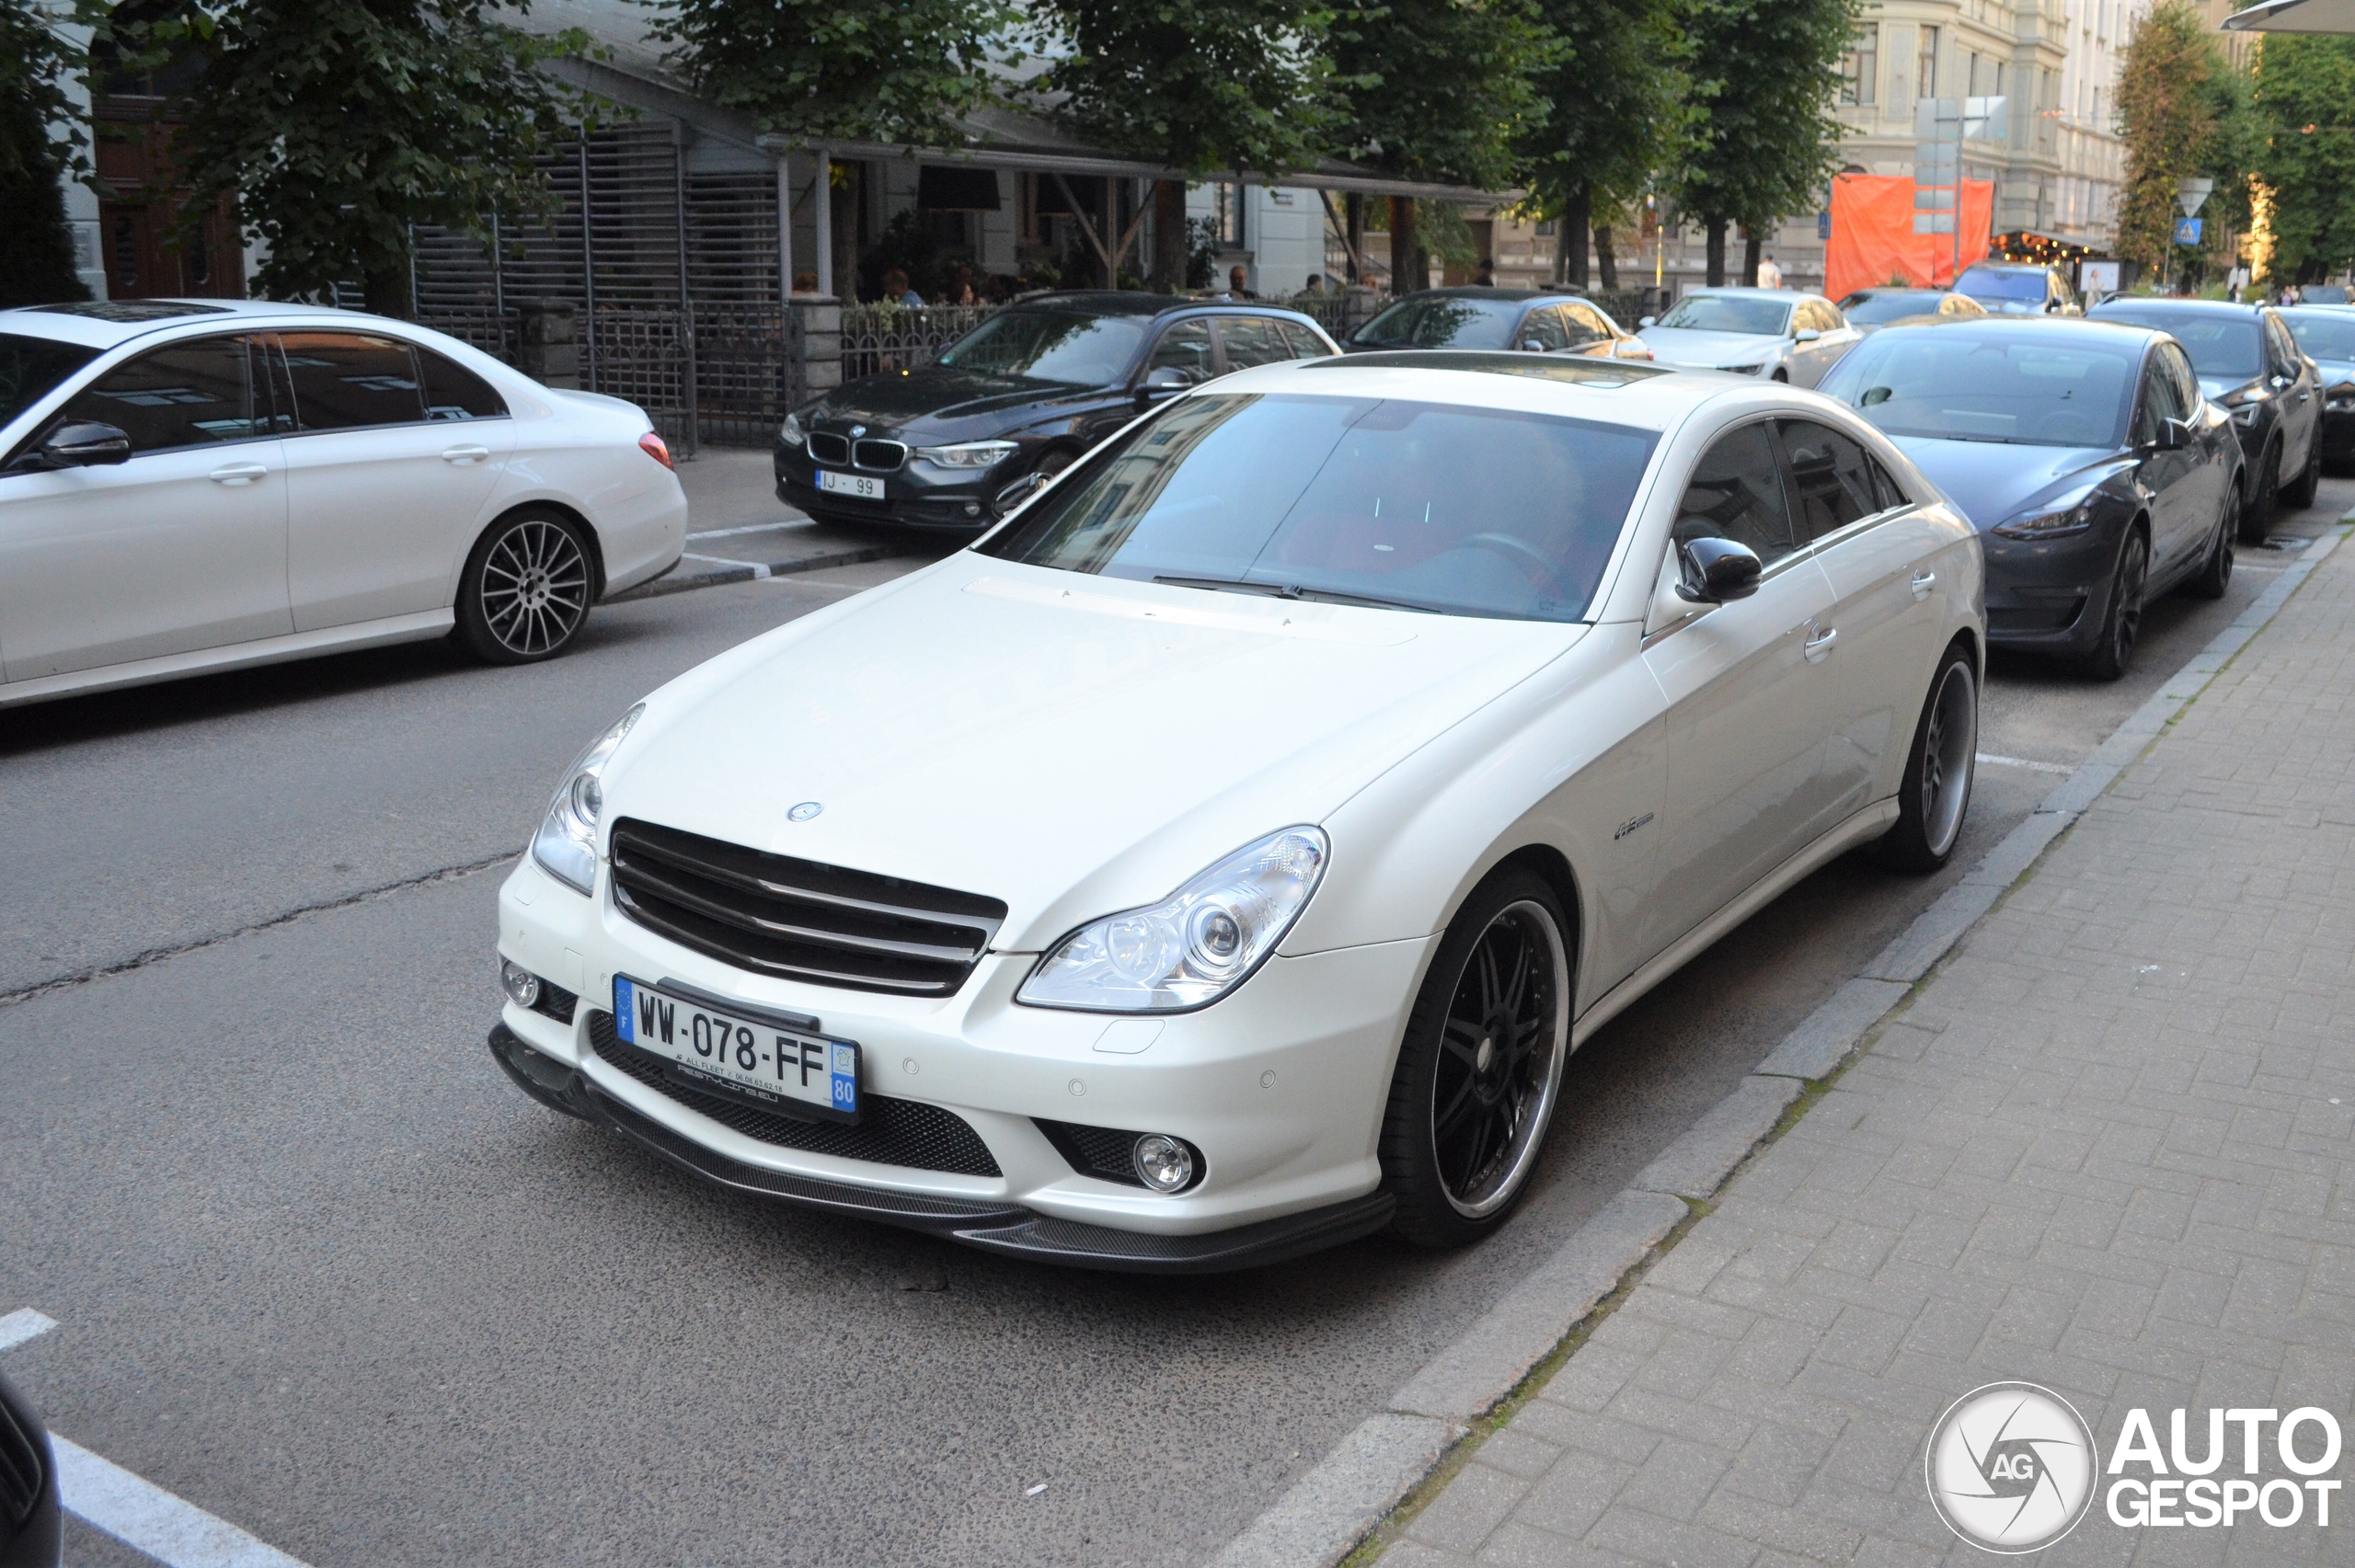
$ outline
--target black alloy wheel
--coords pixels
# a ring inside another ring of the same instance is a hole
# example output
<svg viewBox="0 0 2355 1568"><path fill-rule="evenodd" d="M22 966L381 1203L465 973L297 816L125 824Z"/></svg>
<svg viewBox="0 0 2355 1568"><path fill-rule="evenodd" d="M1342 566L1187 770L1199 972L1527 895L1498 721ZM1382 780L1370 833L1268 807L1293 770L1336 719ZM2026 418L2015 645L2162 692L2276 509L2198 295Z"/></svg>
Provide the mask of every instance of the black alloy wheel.
<svg viewBox="0 0 2355 1568"><path fill-rule="evenodd" d="M1525 1189L1552 1118L1569 1044L1571 979L1568 923L1554 890L1526 868L1509 865L1491 875L1469 898L1440 944L1409 1020L1394 1079L1380 1148L1386 1185L1398 1201L1392 1230L1409 1242L1430 1247L1456 1247L1476 1242L1502 1225Z"/></svg>
<svg viewBox="0 0 2355 1568"><path fill-rule="evenodd" d="M1890 868L1913 873L1933 873L1947 864L1959 844L1974 783L1979 710L1978 675L1968 646L1959 639L1947 648L1926 696L1900 790L1900 817L1877 846L1880 860Z"/></svg>
<svg viewBox="0 0 2355 1568"><path fill-rule="evenodd" d="M2280 499L2280 447L2269 446L2259 464L2256 484L2246 499L2241 518L2240 537L2244 543L2262 544L2267 537Z"/></svg>
<svg viewBox="0 0 2355 1568"><path fill-rule="evenodd" d="M2229 588L2234 567L2234 545L2239 530L2240 501L2237 486L2228 486L2209 555L2198 572L2185 583L2185 591L2192 597L2209 600L2223 599Z"/></svg>
<svg viewBox="0 0 2355 1568"><path fill-rule="evenodd" d="M528 509L500 520L477 541L462 578L457 606L458 632L468 649L485 661L499 664L534 663L560 654L575 637L589 613L592 580L587 548L575 523L551 511Z"/></svg>
<svg viewBox="0 0 2355 1568"><path fill-rule="evenodd" d="M2319 429L2309 441L2307 460L2295 482L2282 488L2280 495L2281 505L2292 510L2303 510L2312 506L2315 500L2321 472L2321 444Z"/></svg>
<svg viewBox="0 0 2355 1568"><path fill-rule="evenodd" d="M2089 672L2099 681L2116 681L2123 675L2131 663L2140 629L2148 575L2149 551L2147 542L2139 527L2130 531L2120 553L2099 638L2087 661Z"/></svg>

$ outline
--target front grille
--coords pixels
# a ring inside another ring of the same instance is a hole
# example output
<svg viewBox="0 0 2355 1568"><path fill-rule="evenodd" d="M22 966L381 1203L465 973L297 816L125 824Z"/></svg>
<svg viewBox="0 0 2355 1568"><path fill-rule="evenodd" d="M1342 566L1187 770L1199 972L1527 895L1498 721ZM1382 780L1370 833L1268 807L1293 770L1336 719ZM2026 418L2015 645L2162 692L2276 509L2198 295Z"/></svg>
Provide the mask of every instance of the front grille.
<svg viewBox="0 0 2355 1568"><path fill-rule="evenodd" d="M841 465L850 462L850 442L843 435L812 431L806 436L807 452L814 461Z"/></svg>
<svg viewBox="0 0 2355 1568"><path fill-rule="evenodd" d="M758 851L626 818L615 826L610 844L615 905L635 922L724 963L753 972L855 990L932 997L953 995L962 985L1009 911L1001 900Z"/></svg>
<svg viewBox="0 0 2355 1568"><path fill-rule="evenodd" d="M1133 1167L1132 1148L1140 1133L1033 1118L1035 1124L1077 1173L1137 1187L1146 1185Z"/></svg>
<svg viewBox="0 0 2355 1568"><path fill-rule="evenodd" d="M853 461L858 468L882 472L896 470L905 462L909 450L907 445L899 441L869 439L857 441L853 448Z"/></svg>
<svg viewBox="0 0 2355 1568"><path fill-rule="evenodd" d="M5 1521L12 1537L24 1524L43 1492L44 1477L41 1452L33 1436L19 1424L6 1401L0 1399L0 1521Z"/></svg>
<svg viewBox="0 0 2355 1568"><path fill-rule="evenodd" d="M674 1065L618 1039L610 1012L591 1012L589 1039L598 1056L638 1082L750 1139L781 1147L846 1159L978 1177L998 1177L1003 1172L972 1126L950 1111L927 1104L862 1093L859 1124L798 1120L698 1089Z"/></svg>

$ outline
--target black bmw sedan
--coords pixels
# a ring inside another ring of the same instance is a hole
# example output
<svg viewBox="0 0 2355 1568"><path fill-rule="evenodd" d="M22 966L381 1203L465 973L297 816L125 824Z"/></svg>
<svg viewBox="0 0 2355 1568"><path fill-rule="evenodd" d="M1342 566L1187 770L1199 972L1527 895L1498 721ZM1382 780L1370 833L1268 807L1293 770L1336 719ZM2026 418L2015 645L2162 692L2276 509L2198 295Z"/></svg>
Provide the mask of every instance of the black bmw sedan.
<svg viewBox="0 0 2355 1568"><path fill-rule="evenodd" d="M987 318L927 366L863 378L824 395L784 420L773 454L778 498L821 520L973 532L995 521L992 499L1012 482L1033 472L1052 475L1151 406L1225 372L1283 360L1328 357L1339 349L1311 317L1265 304L1197 301L1138 292L1081 292L1030 296Z"/></svg>
<svg viewBox="0 0 2355 1568"><path fill-rule="evenodd" d="M2318 366L2323 408L2320 441L2324 465L2341 474L2355 468L2355 311L2346 307L2301 306L2281 308L2280 314L2300 349Z"/></svg>
<svg viewBox="0 0 2355 1568"><path fill-rule="evenodd" d="M1984 552L1990 645L2068 656L2101 680L2121 676L2132 657L2145 600L2177 585L2200 597L2222 598L2231 578L2242 459L2230 416L2205 399L2181 345L2155 329L2059 319L1993 317L1887 327L1854 349L1824 377L1820 391L1855 407L1889 435L1978 526Z"/></svg>
<svg viewBox="0 0 2355 1568"><path fill-rule="evenodd" d="M2181 299L2116 298L2096 308L2092 318L2155 328L2172 334L2188 353L2205 395L2227 410L2245 455L2243 538L2260 543L2281 503L2296 510L2314 503L2322 453L2318 435L2324 406L2319 376L2275 309L2260 304Z"/></svg>

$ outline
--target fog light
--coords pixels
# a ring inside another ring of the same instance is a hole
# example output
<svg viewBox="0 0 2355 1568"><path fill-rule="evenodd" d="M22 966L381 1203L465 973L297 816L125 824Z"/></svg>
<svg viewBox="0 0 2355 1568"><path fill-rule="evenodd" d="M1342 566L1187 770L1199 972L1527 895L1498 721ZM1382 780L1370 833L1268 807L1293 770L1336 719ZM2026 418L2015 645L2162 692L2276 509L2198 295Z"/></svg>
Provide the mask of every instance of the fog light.
<svg viewBox="0 0 2355 1568"><path fill-rule="evenodd" d="M978 517L981 513L980 504L974 501L967 501L962 506L963 514L968 517Z"/></svg>
<svg viewBox="0 0 2355 1568"><path fill-rule="evenodd" d="M1192 1152L1183 1141L1163 1135L1147 1134L1138 1138L1132 1148L1132 1162L1138 1176L1149 1187L1164 1193L1175 1193L1187 1187L1193 1181L1195 1167Z"/></svg>
<svg viewBox="0 0 2355 1568"><path fill-rule="evenodd" d="M507 996L519 1006L528 1010L537 1003L541 991L541 980L529 971L511 961L501 960L500 982Z"/></svg>

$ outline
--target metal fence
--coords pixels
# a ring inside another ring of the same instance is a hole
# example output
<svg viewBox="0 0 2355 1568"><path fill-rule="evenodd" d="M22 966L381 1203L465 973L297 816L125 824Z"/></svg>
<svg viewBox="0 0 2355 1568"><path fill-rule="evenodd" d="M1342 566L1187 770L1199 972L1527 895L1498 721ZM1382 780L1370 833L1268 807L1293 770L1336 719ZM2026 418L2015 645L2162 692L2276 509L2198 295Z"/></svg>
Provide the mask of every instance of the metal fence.
<svg viewBox="0 0 2355 1568"><path fill-rule="evenodd" d="M842 376L844 382L869 375L930 364L938 354L1000 308L994 305L932 305L909 308L886 302L845 306L842 313Z"/></svg>
<svg viewBox="0 0 2355 1568"><path fill-rule="evenodd" d="M1284 307L1311 316L1337 341L1345 340L1389 302L1365 289L1333 294L1316 295L1303 294L1279 303Z"/></svg>

